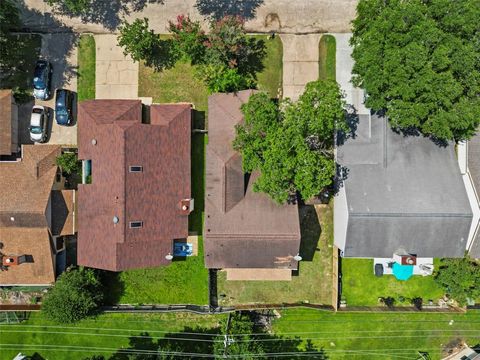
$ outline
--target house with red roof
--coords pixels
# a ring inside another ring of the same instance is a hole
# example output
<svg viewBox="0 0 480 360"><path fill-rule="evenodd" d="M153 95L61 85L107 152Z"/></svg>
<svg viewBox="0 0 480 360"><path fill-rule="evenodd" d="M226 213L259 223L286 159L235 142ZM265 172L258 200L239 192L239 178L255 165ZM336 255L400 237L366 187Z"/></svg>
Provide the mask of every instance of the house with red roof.
<svg viewBox="0 0 480 360"><path fill-rule="evenodd" d="M88 182L78 186L78 264L94 268L116 271L167 265L171 262L175 242L184 241L188 236L188 215L194 209L191 197L191 166L190 162L192 110L190 104L170 104L152 105L146 110L140 100L92 100L79 103L78 116L78 132L79 158L83 163L84 172L90 173Z"/></svg>

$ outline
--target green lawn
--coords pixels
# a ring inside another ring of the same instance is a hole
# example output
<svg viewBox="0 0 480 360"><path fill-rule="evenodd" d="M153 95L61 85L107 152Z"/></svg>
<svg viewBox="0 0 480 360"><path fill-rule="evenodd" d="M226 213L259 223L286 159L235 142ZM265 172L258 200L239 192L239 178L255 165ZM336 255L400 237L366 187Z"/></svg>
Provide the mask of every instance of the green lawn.
<svg viewBox="0 0 480 360"><path fill-rule="evenodd" d="M442 346L456 339L462 339L472 346L480 343L480 311L470 311L465 314L451 313L447 314L435 313L345 313L341 312L335 313L322 312L308 309L291 309L280 311L281 317L273 322L273 330L278 335L295 336L295 333L304 340L311 339L314 345L325 350L330 360L345 359L380 359L384 360L407 359L419 359L417 351L427 351L433 360L441 359ZM452 319L453 323L449 324Z"/></svg>
<svg viewBox="0 0 480 360"><path fill-rule="evenodd" d="M25 102L32 98L33 87L32 83L33 79L33 74L36 62L40 56L41 46L41 35L15 35L15 49L11 55L13 58L12 63L16 66L10 69L0 76L0 89L14 89L16 98L20 102Z"/></svg>
<svg viewBox="0 0 480 360"><path fill-rule="evenodd" d="M264 70L257 74L258 84L258 89L267 91L272 98L278 97L279 91L282 87L283 63L283 45L279 36L276 36L272 39L263 35L259 35L254 38L265 40L266 49L266 55L263 61Z"/></svg>
<svg viewBox="0 0 480 360"><path fill-rule="evenodd" d="M327 79L336 80L336 44L335 37L331 35L322 35L319 44L319 79Z"/></svg>
<svg viewBox="0 0 480 360"><path fill-rule="evenodd" d="M95 73L96 53L95 40L92 35L82 35L80 38L78 50L78 84L77 88L78 92L78 101L81 101L91 99L95 99Z"/></svg>
<svg viewBox="0 0 480 360"><path fill-rule="evenodd" d="M226 272L219 272L218 285L219 301L221 305L261 303L275 304L284 303L296 303L307 302L317 304L332 305L332 277L333 210L332 205L318 207L316 212L313 206L300 207L302 240L300 254L303 259L300 263L298 275L292 277L292 281L226 281Z"/></svg>
<svg viewBox="0 0 480 360"><path fill-rule="evenodd" d="M59 325L44 319L41 313L31 313L29 320L16 325L0 324L0 359L11 359L21 351L25 354L32 355L36 352L46 359L67 360L79 360L91 355L100 354L107 356L111 355L120 349L157 350L159 342L173 337L211 339L211 337L204 335L195 336L181 333L216 333L220 321L224 316L197 315L185 313L165 314L103 314L94 319L84 320L74 325ZM194 342L176 341L175 344L182 347L182 351L207 352L207 348L196 348L198 343ZM210 346L212 342L201 342L200 346ZM115 359L124 359L124 357L115 357Z"/></svg>
<svg viewBox="0 0 480 360"><path fill-rule="evenodd" d="M342 258L342 299L346 300L348 306L378 306L378 297L391 297L395 298L395 306L407 305L411 305L410 299L420 297L426 302L429 300L437 300L443 296L444 292L434 281L432 276L423 277L415 275L406 281L399 281L392 275L385 275L379 278L374 276L373 269L373 259L358 259ZM406 299L403 303L398 300L401 295ZM438 260L434 260L434 264L437 269L439 265Z"/></svg>

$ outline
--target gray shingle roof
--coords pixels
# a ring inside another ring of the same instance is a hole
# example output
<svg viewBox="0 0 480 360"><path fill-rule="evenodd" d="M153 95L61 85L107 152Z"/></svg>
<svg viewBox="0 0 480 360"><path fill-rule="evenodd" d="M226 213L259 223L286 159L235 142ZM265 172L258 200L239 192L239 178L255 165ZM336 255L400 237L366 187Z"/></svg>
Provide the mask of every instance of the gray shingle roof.
<svg viewBox="0 0 480 360"><path fill-rule="evenodd" d="M480 194L480 136L476 134L468 143L468 167L472 181L476 190L477 196ZM475 238L473 243L470 249L470 255L475 258L480 258L480 231L478 231Z"/></svg>
<svg viewBox="0 0 480 360"><path fill-rule="evenodd" d="M464 253L472 217L472 213L462 180L452 143L443 147L437 145L427 138L420 136L405 136L392 131L385 118L374 116L360 116L356 131L356 136L347 140L344 145L338 147L337 162L347 169L344 184L346 193L348 212L348 222L344 256L357 257L390 257L399 247L423 257L459 257Z"/></svg>

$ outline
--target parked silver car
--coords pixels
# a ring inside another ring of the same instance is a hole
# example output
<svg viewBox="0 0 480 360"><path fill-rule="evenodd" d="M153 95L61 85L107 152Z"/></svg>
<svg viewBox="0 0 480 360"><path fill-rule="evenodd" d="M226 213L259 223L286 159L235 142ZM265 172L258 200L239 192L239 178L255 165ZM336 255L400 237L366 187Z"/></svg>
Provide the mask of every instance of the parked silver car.
<svg viewBox="0 0 480 360"><path fill-rule="evenodd" d="M30 138L33 142L37 142L41 143L46 141L47 137L48 114L48 110L44 106L36 105L32 107L32 111L29 130L30 134Z"/></svg>

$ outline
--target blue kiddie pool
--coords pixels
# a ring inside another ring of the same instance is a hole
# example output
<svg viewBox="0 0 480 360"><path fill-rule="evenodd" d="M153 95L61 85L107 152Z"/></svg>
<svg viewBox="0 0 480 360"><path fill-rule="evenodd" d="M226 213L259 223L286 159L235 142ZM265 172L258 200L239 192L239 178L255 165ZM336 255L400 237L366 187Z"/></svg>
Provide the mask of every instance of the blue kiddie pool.
<svg viewBox="0 0 480 360"><path fill-rule="evenodd" d="M412 265L402 265L395 262L392 268L393 274L396 278L396 279L404 281L409 279L413 274L413 270L414 266Z"/></svg>

